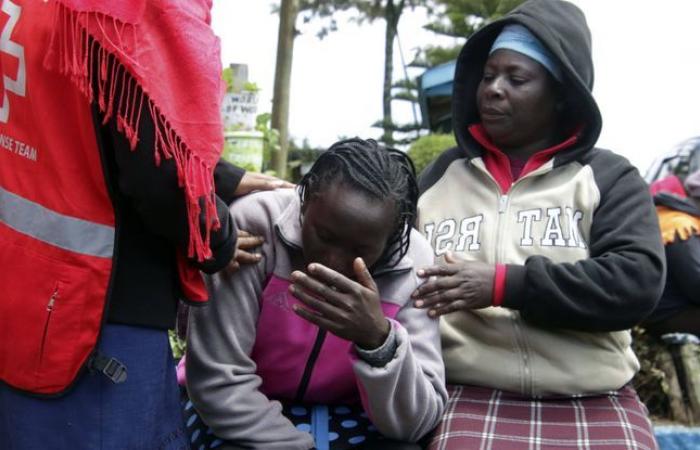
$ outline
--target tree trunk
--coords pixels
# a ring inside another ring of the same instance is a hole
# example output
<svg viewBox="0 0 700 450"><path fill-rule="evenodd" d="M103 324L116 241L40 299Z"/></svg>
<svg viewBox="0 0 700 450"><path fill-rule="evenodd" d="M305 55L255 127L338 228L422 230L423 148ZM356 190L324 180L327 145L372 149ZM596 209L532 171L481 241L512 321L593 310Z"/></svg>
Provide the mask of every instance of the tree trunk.
<svg viewBox="0 0 700 450"><path fill-rule="evenodd" d="M281 0L280 17L273 97L273 102L271 118L271 127L279 131L279 150L273 153L273 167L278 177L284 178L286 174L288 151L288 131L291 77L296 20L299 10L299 0Z"/></svg>
<svg viewBox="0 0 700 450"><path fill-rule="evenodd" d="M383 116L382 120L383 128L383 135L381 139L386 146L393 146L394 142L392 126L393 126L392 109L392 91L393 69L393 45L397 32L397 28L402 8L403 2L395 6L393 0L388 0L385 13L386 24L385 39L385 65L383 89Z"/></svg>

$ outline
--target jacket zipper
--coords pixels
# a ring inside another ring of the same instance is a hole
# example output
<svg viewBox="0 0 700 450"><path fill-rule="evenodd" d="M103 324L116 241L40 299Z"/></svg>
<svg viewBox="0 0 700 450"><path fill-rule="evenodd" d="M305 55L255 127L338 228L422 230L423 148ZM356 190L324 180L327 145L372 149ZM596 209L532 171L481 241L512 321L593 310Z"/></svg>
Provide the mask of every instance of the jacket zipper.
<svg viewBox="0 0 700 450"><path fill-rule="evenodd" d="M521 391L530 393L531 389L528 387L532 384L529 360L529 351L525 342L520 323L520 319L514 311L511 315L516 341L520 355L520 363L523 367L521 382ZM496 242L501 242L505 220L502 219L508 208L509 198L509 194L500 194L499 198L498 215ZM499 251L496 249L494 259L497 264L504 260L503 250ZM511 187L509 191L511 197L517 181Z"/></svg>
<svg viewBox="0 0 700 450"><path fill-rule="evenodd" d="M54 309L55 303L57 298L59 298L59 289L57 284L53 292L48 301L46 308L47 313L43 329L39 358L39 367L41 367L43 359L46 342L48 331L49 324L51 320L52 313Z"/></svg>
<svg viewBox="0 0 700 450"><path fill-rule="evenodd" d="M511 316L517 348L520 356L520 362L522 369L521 382L521 392L531 393L532 387L531 373L529 357L529 351L523 334L519 316L515 312L511 312ZM510 199L517 184L530 175L536 174L538 171L533 172L524 177L517 180L512 183L507 195L502 193L499 186L488 171L484 170L487 176L496 187L498 198L498 212L495 243L501 242L501 236L503 233L503 227L504 221L502 217L508 209ZM494 247L494 263L500 263L503 259L503 252Z"/></svg>
<svg viewBox="0 0 700 450"><path fill-rule="evenodd" d="M520 363L522 367L521 392L526 393L532 393L532 384L529 351L524 334L523 333L519 315L512 311L511 317L513 324L516 341L520 356ZM497 238L496 242L501 242L501 238L503 234L503 222L502 217L508 209L509 203L509 194L501 194L499 200L499 211L497 233ZM504 256L502 248L496 255L495 260L498 263L504 260ZM513 183L509 191L511 198L518 182L522 180L522 178Z"/></svg>
<svg viewBox="0 0 700 450"><path fill-rule="evenodd" d="M305 368L296 393L295 400L297 402L303 402L303 399L306 393L315 364L319 356L321 348L324 342L326 334L326 330L319 329L313 346L306 363Z"/></svg>

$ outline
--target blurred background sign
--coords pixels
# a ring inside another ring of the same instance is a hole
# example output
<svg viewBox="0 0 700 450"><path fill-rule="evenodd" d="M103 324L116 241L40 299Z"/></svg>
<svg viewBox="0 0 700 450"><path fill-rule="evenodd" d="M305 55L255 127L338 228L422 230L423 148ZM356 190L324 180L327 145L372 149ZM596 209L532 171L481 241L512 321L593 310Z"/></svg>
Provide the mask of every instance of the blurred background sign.
<svg viewBox="0 0 700 450"><path fill-rule="evenodd" d="M261 172L263 163L264 134L256 129L256 118L258 114L258 96L257 87L248 81L248 64L231 64L223 71L223 77L226 83L226 90L221 109L224 131L225 141L223 153L223 158L236 165L250 171Z"/></svg>
<svg viewBox="0 0 700 450"><path fill-rule="evenodd" d="M222 111L224 126L226 130L253 130L255 127L255 120L257 115L258 95L256 92L246 91L242 91L237 93L226 93L222 105Z"/></svg>
<svg viewBox="0 0 700 450"><path fill-rule="evenodd" d="M263 151L264 147L263 138L263 133L258 131L225 131L225 141L223 154L223 158L236 165L250 171L261 172L263 163Z"/></svg>

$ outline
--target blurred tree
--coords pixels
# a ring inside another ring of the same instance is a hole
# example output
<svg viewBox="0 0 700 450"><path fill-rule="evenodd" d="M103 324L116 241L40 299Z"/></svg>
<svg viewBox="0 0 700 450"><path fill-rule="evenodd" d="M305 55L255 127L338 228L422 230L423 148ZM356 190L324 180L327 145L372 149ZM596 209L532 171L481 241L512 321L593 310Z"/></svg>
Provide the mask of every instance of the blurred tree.
<svg viewBox="0 0 700 450"><path fill-rule="evenodd" d="M336 13L344 11L354 11L356 15L353 20L358 23L373 22L380 19L386 23L384 48L384 76L382 101L383 109L383 116L381 120L373 125L383 129L383 134L380 140L390 146L395 144L393 131L404 131L415 128L410 125L401 126L394 124L392 116L392 99L394 43L397 36L399 22L403 12L409 8L413 9L419 6L426 6L433 0L301 0L300 10L306 13L303 19L307 22L315 17L329 20L318 33L319 38L323 38L330 32L337 30L337 23L334 17Z"/></svg>
<svg viewBox="0 0 700 450"><path fill-rule="evenodd" d="M354 11L357 15L352 19L359 24L380 20L386 22L384 49L385 57L382 101L383 109L382 119L373 125L383 129L382 141L386 144L406 143L409 139L397 142L394 138L394 132L406 133L420 129L420 124L399 125L394 123L392 115L392 100L416 101L416 79L410 79L406 72L404 80L394 83L393 72L394 42L398 36L398 24L403 13L409 8L425 7L433 19L425 28L443 35L465 38L482 26L502 16L525 0L280 0L279 5L273 9L280 17L271 127L279 131L279 148L273 155L273 168L280 177L285 177L287 163L288 141L289 98L294 39L298 33L295 27L298 14L302 12L305 22L318 18L327 20L317 34L320 39L337 29L336 12ZM411 65L415 67L430 67L455 58L462 43L450 47L427 46L419 51Z"/></svg>
<svg viewBox="0 0 700 450"><path fill-rule="evenodd" d="M523 0L433 0L433 4L429 7L429 12L432 17L432 21L423 27L440 35L457 38L458 42L454 45L446 47L429 45L419 50L411 65L415 67L432 67L456 59L461 48L468 37L482 27L500 18L525 1Z"/></svg>
<svg viewBox="0 0 700 450"><path fill-rule="evenodd" d="M272 153L273 169L278 177L285 178L287 169L288 149L288 130L291 76L294 40L297 33L295 26L300 4L299 0L282 0L278 10L280 18L273 93L273 100L271 120L271 128L279 131L279 147Z"/></svg>

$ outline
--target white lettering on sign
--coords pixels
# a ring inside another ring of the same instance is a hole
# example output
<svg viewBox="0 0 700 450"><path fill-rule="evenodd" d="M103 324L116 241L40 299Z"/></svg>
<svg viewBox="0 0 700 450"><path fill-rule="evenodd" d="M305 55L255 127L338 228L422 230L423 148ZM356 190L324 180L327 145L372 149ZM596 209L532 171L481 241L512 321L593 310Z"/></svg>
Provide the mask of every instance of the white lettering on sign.
<svg viewBox="0 0 700 450"><path fill-rule="evenodd" d="M251 130L255 128L255 121L257 114L257 107L258 97L257 93L244 91L240 93L229 93L224 96L221 109L224 126L228 129L232 128L237 129L249 129Z"/></svg>

